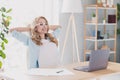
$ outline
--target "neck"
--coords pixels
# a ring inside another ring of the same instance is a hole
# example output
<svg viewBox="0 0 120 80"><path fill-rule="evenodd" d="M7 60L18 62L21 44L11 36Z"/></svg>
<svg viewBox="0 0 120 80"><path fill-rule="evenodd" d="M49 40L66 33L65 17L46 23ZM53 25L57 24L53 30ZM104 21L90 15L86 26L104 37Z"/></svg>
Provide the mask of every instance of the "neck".
<svg viewBox="0 0 120 80"><path fill-rule="evenodd" d="M40 34L41 39L45 39L45 34Z"/></svg>

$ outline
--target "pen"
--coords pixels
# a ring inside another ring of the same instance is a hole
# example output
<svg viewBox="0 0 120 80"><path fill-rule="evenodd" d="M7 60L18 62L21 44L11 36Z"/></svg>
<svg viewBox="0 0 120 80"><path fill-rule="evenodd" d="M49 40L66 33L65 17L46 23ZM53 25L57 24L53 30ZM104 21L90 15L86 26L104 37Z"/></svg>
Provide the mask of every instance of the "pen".
<svg viewBox="0 0 120 80"><path fill-rule="evenodd" d="M60 73L64 71L65 70L59 70L61 71L57 71L56 73Z"/></svg>

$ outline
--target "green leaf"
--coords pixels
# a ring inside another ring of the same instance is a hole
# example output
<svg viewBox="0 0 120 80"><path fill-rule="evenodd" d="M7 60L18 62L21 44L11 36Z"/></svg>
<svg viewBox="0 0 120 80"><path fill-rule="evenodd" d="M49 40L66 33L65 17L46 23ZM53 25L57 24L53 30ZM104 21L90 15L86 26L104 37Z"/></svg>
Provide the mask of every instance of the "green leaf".
<svg viewBox="0 0 120 80"><path fill-rule="evenodd" d="M6 19L5 26L6 27L8 27L10 24L11 23L7 20Z"/></svg>
<svg viewBox="0 0 120 80"><path fill-rule="evenodd" d="M4 37L4 34L2 32L0 35L2 37Z"/></svg>
<svg viewBox="0 0 120 80"><path fill-rule="evenodd" d="M4 42L2 42L1 45L2 50L5 50Z"/></svg>
<svg viewBox="0 0 120 80"><path fill-rule="evenodd" d="M5 27L8 31L10 29L6 27Z"/></svg>
<svg viewBox="0 0 120 80"><path fill-rule="evenodd" d="M0 68L2 68L2 62L0 60Z"/></svg>
<svg viewBox="0 0 120 80"><path fill-rule="evenodd" d="M2 23L5 27L5 22L6 22L4 18L2 18L3 23Z"/></svg>
<svg viewBox="0 0 120 80"><path fill-rule="evenodd" d="M7 28L10 24L10 21L8 20L6 20L6 26Z"/></svg>
<svg viewBox="0 0 120 80"><path fill-rule="evenodd" d="M1 50L0 51L0 55L4 60L6 58L6 54Z"/></svg>
<svg viewBox="0 0 120 80"><path fill-rule="evenodd" d="M6 54L3 53L1 57L4 59L6 58Z"/></svg>
<svg viewBox="0 0 120 80"><path fill-rule="evenodd" d="M93 12L92 17L96 17L96 14L94 13Z"/></svg>
<svg viewBox="0 0 120 80"><path fill-rule="evenodd" d="M2 13L2 17L6 17L5 14Z"/></svg>
<svg viewBox="0 0 120 80"><path fill-rule="evenodd" d="M12 11L12 9L10 9L5 12L8 13Z"/></svg>
<svg viewBox="0 0 120 80"><path fill-rule="evenodd" d="M117 19L119 22L120 18L120 4L118 2L117 4Z"/></svg>
<svg viewBox="0 0 120 80"><path fill-rule="evenodd" d="M9 28L5 27L7 28L3 30L4 32L8 34L9 32Z"/></svg>
<svg viewBox="0 0 120 80"><path fill-rule="evenodd" d="M7 16L7 20L11 20L13 18L11 16Z"/></svg>
<svg viewBox="0 0 120 80"><path fill-rule="evenodd" d="M6 8L4 7L2 7L1 10L2 12L6 12Z"/></svg>
<svg viewBox="0 0 120 80"><path fill-rule="evenodd" d="M5 38L1 36L0 37L7 45L8 41L6 38Z"/></svg>
<svg viewBox="0 0 120 80"><path fill-rule="evenodd" d="M117 29L117 34L120 34L120 28Z"/></svg>
<svg viewBox="0 0 120 80"><path fill-rule="evenodd" d="M3 40L7 45L8 41L5 37Z"/></svg>
<svg viewBox="0 0 120 80"><path fill-rule="evenodd" d="M2 17L3 23L3 25L6 27L8 27L10 23L8 19L7 20L3 18Z"/></svg>
<svg viewBox="0 0 120 80"><path fill-rule="evenodd" d="M1 40L4 40L4 38L0 36Z"/></svg>

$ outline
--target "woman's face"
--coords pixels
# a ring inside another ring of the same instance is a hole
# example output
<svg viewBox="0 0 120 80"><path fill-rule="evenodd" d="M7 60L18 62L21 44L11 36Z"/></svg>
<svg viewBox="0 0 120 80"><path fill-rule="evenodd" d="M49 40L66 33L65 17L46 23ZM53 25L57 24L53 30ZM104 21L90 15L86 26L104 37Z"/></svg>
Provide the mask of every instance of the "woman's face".
<svg viewBox="0 0 120 80"><path fill-rule="evenodd" d="M48 25L46 21L47 20L45 20L41 18L40 18L37 23L36 28L37 26L37 30L40 34L44 34L48 32Z"/></svg>

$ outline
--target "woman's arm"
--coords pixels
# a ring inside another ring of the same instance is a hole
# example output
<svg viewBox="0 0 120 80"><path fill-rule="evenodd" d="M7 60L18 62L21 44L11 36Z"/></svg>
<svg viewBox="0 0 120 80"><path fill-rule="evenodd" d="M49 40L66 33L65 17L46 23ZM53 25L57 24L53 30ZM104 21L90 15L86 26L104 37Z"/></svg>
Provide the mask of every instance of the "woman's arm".
<svg viewBox="0 0 120 80"><path fill-rule="evenodd" d="M15 30L19 32L30 32L31 31L31 27L18 27L10 29L10 33L11 32ZM59 25L51 25L50 24L49 29L54 31L59 28L61 28L61 26Z"/></svg>
<svg viewBox="0 0 120 80"><path fill-rule="evenodd" d="M29 40L31 38L26 35L20 32L30 32L31 28L32 27L17 27L15 28L11 28L10 31L11 35L18 40L22 42L26 45L29 45Z"/></svg>
<svg viewBox="0 0 120 80"><path fill-rule="evenodd" d="M61 28L61 26L59 25L51 25L50 24L49 29L54 31L59 28Z"/></svg>
<svg viewBox="0 0 120 80"><path fill-rule="evenodd" d="M30 32L31 30L31 28L29 27L18 27L10 29L10 32L15 31L13 30L20 32Z"/></svg>
<svg viewBox="0 0 120 80"><path fill-rule="evenodd" d="M59 38L58 37L60 33L61 27L60 25L50 25L49 29L53 30L53 32L52 33L55 38Z"/></svg>

